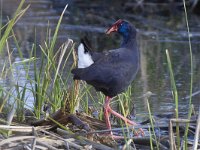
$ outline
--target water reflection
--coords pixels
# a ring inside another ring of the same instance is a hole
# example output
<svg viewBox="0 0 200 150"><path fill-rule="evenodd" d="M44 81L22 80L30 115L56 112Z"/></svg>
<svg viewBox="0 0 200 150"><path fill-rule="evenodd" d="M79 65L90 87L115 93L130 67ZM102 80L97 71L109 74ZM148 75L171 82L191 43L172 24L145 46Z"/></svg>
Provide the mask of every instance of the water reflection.
<svg viewBox="0 0 200 150"><path fill-rule="evenodd" d="M184 18L184 14L179 11L177 15L164 16L152 12L148 15L144 12L140 15L134 13L130 8L130 3L124 1L117 3L114 6L112 1L106 2L102 1L102 5L94 3L89 5L78 1L70 2L68 10L65 15L62 23L57 41L57 48L70 37L75 41L77 41L84 35L88 35L90 38L95 49L100 51L103 50L117 47L119 44L119 39L117 35L112 35L111 37L107 37L104 33L106 27L118 18L125 18L133 22L138 29L139 29L138 40L141 52L141 70L133 84L133 100L136 106L137 113L147 113L146 100L140 97L148 91L157 94L150 98L150 103L154 113L165 113L174 111L174 104L171 91L168 67L167 67L165 50L168 49L170 53L173 64L173 68L180 99L180 111L185 112L188 108L188 99L181 99L189 95L190 81L190 61L188 41ZM36 2L30 1L25 2L31 5L26 13L15 26L14 31L19 42L20 46L23 51L25 59L29 57L35 38L37 44L43 46L47 36L46 32L47 28L51 28L52 32L54 31L61 11L65 1L58 3L53 3L53 1L44 0ZM200 33L198 32L199 22L197 19L191 19L191 17L198 17L196 16L189 16L191 29L191 33L194 63L194 81L193 92L200 91L200 54L199 47ZM22 86L26 84L31 90L32 86L26 81L26 73L23 65L19 63L14 66L12 74L6 78L1 78L1 84L8 87L18 83ZM4 0L0 2L3 7L2 15L4 24L7 21L7 16L11 17L17 6L16 0ZM11 40L9 41L10 49L13 53L11 63L13 63L20 60L16 47ZM198 94L193 97L193 103L197 109L200 104L200 94ZM28 106L33 103L33 97L31 93L26 96ZM1 71L4 67L5 61L9 60L7 55L6 57L1 58ZM30 69L29 73L33 78L33 70ZM38 46L38 57L40 57L39 48ZM9 69L9 62L7 63Z"/></svg>

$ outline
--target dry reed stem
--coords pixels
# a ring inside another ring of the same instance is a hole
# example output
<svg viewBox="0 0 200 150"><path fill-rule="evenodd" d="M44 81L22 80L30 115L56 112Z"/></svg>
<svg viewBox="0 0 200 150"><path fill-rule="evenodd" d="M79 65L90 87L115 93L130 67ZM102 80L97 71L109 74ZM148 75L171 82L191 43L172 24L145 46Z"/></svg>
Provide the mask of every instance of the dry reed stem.
<svg viewBox="0 0 200 150"><path fill-rule="evenodd" d="M195 136L193 146L193 148L191 149L196 150L198 146L198 142L200 130L200 106L199 109L197 122L196 131L195 132Z"/></svg>
<svg viewBox="0 0 200 150"><path fill-rule="evenodd" d="M38 128L37 127L27 126L16 126L4 125L0 125L0 129L12 131L21 132L32 132L33 130L34 127L34 130Z"/></svg>
<svg viewBox="0 0 200 150"><path fill-rule="evenodd" d="M179 119L173 118L171 120L170 118L169 127L169 136L170 146L170 150L176 150L177 148L176 149L176 144L174 138L175 137L173 131L173 123L189 123L194 122L188 119L181 119L177 118ZM199 132L200 129L197 129L196 127L196 132ZM198 142L198 137L197 138L197 144ZM200 118L199 121L200 122ZM199 124L200 127L200 123ZM200 135L196 135L198 136Z"/></svg>
<svg viewBox="0 0 200 150"><path fill-rule="evenodd" d="M34 136L20 136L18 137L11 137L7 139L5 139L0 142L0 147L5 144L6 144L16 141L21 140L19 141L29 139L33 139L36 137Z"/></svg>

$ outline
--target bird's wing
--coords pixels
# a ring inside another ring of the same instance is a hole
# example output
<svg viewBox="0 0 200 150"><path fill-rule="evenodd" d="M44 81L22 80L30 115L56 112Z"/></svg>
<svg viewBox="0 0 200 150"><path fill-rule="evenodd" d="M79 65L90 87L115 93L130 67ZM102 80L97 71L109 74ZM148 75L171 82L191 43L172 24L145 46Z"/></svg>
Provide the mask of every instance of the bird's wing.
<svg viewBox="0 0 200 150"><path fill-rule="evenodd" d="M112 82L114 74L112 74L110 69L108 68L110 67L104 66L99 66L91 65L90 67L86 68L81 68L73 69L72 72L74 75L74 79L83 80L92 85L95 87L102 88L108 88L108 87L110 83L111 82Z"/></svg>
<svg viewBox="0 0 200 150"><path fill-rule="evenodd" d="M121 77L127 75L131 67L130 63L128 62L127 61L123 54L125 53L119 53L115 51L110 51L107 53L103 53L101 58L100 58L90 66L86 68L83 68L73 69L72 72L74 75L74 79L83 80L84 80L91 84L95 86L106 87L113 83ZM128 53L126 57L130 56L128 55Z"/></svg>

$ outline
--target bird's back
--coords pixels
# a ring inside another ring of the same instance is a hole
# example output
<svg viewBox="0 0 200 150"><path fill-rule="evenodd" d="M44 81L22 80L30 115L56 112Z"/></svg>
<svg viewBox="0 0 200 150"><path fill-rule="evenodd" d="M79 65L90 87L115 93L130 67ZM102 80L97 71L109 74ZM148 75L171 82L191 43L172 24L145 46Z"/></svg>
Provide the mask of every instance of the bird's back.
<svg viewBox="0 0 200 150"><path fill-rule="evenodd" d="M139 67L139 62L138 64L137 59L134 59L133 53L132 51L125 48L118 48L120 49L113 50L107 51L109 52L104 52L104 55L94 63L90 66L86 68L78 68L73 70L72 72L74 75L74 79L84 80L85 81L95 87L96 90L101 91L106 95L112 97L124 91L133 80L137 72Z"/></svg>

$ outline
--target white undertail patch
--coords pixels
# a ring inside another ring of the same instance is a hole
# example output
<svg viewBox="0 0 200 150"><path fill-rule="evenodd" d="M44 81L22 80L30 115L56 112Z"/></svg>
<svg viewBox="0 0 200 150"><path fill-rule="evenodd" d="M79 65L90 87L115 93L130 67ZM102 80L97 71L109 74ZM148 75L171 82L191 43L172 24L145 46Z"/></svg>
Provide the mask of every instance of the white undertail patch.
<svg viewBox="0 0 200 150"><path fill-rule="evenodd" d="M91 56L89 52L87 52L85 53L84 45L81 43L78 47L78 68L84 68L88 67L94 63L94 61L93 61Z"/></svg>

